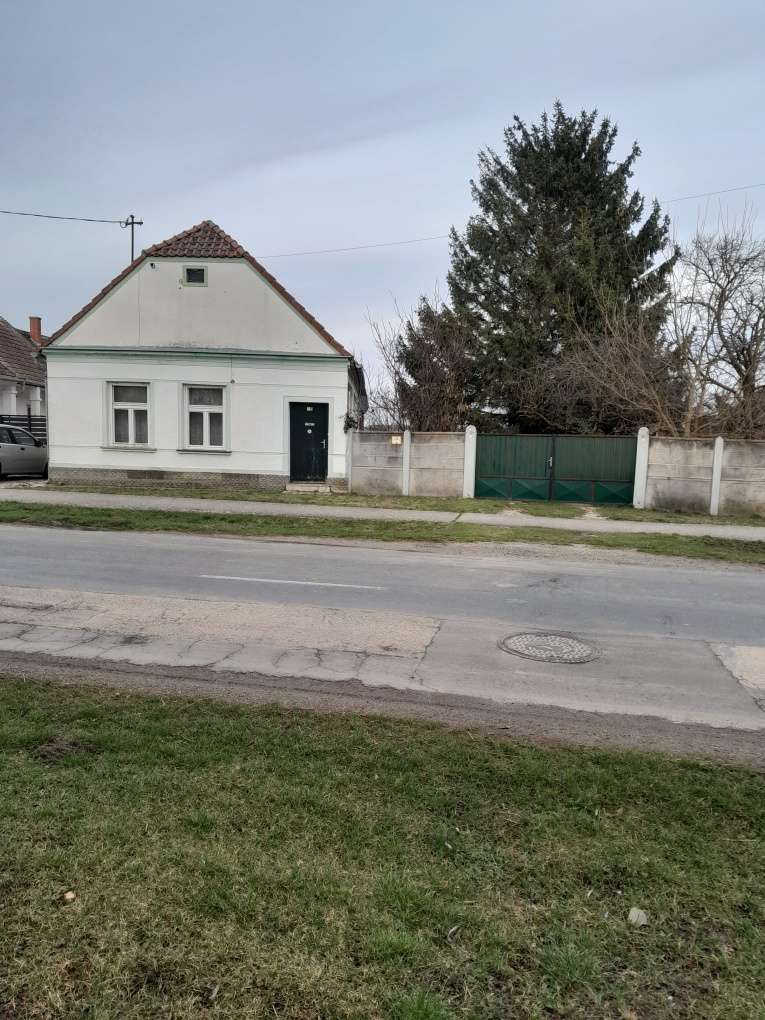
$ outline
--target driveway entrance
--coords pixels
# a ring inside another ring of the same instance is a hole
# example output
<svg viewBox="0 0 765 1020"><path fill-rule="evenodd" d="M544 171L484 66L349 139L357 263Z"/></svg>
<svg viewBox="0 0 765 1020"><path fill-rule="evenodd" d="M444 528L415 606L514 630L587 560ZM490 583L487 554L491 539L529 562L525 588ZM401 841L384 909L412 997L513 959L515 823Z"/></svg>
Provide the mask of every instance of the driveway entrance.
<svg viewBox="0 0 765 1020"><path fill-rule="evenodd" d="M605 437L485 434L478 434L476 472L476 496L528 500L558 500L580 502L628 504L632 502L637 442L636 436Z"/></svg>

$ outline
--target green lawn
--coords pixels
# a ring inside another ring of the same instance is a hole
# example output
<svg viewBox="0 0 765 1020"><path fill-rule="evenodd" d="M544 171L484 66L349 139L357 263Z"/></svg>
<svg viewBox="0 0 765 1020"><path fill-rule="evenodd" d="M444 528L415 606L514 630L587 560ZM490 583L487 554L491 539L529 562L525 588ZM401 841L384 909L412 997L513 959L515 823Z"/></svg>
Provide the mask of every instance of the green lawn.
<svg viewBox="0 0 765 1020"><path fill-rule="evenodd" d="M132 483L125 485L63 485L52 482L48 487L53 490L204 499L232 499L246 501L320 505L420 510L436 510L455 513L475 511L495 513L508 509L508 501L491 499L477 501L473 499L408 496L363 495L351 493L306 493L201 485L176 486L159 483Z"/></svg>
<svg viewBox="0 0 765 1020"><path fill-rule="evenodd" d="M206 702L142 697L8 680L0 682L0 1016L28 1020L187 1020L202 1017L302 1020L711 1020L761 1020L765 1015L765 794L762 777L736 768L631 753L533 749L427 725L276 709L254 710ZM648 926L634 929L626 920L633 905L648 911Z"/></svg>
<svg viewBox="0 0 765 1020"><path fill-rule="evenodd" d="M714 517L704 514L684 513L667 510L638 510L630 506L602 504L592 505L563 501L442 498L437 497L366 495L342 493L302 493L231 488L206 485L171 486L160 482L123 485L64 485L51 482L49 488L61 491L72 491L208 499L233 499L247 501L321 505L422 510L439 510L456 513L480 512L495 513L511 510L542 517L579 518L589 509L608 519L669 523L700 523L757 525L765 527L765 515L722 516Z"/></svg>
<svg viewBox="0 0 765 1020"><path fill-rule="evenodd" d="M765 542L719 538L645 534L601 534L525 526L509 528L500 526L457 523L442 524L423 521L361 521L330 518L276 517L156 510L108 509L14 503L0 503L0 523L18 523L43 526L103 530L181 532L249 537L328 538L356 540L491 543L535 542L551 545L584 545L600 548L634 550L657 555L681 556L746 564L765 565Z"/></svg>
<svg viewBox="0 0 765 1020"><path fill-rule="evenodd" d="M584 504L561 501L551 501L537 500L531 501L511 500L503 502L504 509L515 511L534 516L566 518L571 519L581 517L588 507ZM472 500L472 512L482 512L485 502L491 503L496 501L481 499Z"/></svg>
<svg viewBox="0 0 765 1020"><path fill-rule="evenodd" d="M573 518L580 517L585 509L585 505L566 502L525 501L484 498L479 499L412 496L366 495L351 493L305 493L190 484L183 486L169 485L158 482L139 482L121 485L88 484L72 485L49 482L48 488L61 491L206 499L232 499L246 501L394 509L421 510L436 510L455 513L479 512L492 514L512 510L534 515Z"/></svg>
<svg viewBox="0 0 765 1020"><path fill-rule="evenodd" d="M598 505L595 509L602 516L610 519L645 522L707 524L760 526L765 528L765 516L758 515L726 516L712 516L707 514L689 513L667 510L640 510L630 506Z"/></svg>

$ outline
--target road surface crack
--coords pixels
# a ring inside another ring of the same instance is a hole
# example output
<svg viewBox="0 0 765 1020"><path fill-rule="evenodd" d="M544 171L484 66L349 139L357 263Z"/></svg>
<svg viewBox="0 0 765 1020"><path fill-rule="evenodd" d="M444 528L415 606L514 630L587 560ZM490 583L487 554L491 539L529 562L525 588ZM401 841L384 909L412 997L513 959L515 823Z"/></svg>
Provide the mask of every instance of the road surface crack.
<svg viewBox="0 0 765 1020"><path fill-rule="evenodd" d="M432 635L419 657L417 664L412 671L411 678L417 681L422 687L424 684L424 680L419 674L420 667L423 665L436 639L440 633L444 624L444 620L437 620L434 630Z"/></svg>

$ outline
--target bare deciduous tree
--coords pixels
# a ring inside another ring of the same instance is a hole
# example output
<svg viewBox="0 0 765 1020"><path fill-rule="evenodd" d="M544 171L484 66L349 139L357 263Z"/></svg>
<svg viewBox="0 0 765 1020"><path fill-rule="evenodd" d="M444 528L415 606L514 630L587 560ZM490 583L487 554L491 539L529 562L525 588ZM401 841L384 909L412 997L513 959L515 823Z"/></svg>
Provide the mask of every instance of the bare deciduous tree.
<svg viewBox="0 0 765 1020"><path fill-rule="evenodd" d="M414 312L407 316L400 314L397 323L371 323L382 371L375 377L370 389L370 412L367 418L368 427L404 429L409 428L419 431L455 431L463 429L471 420L470 388L471 384L471 344L465 328L455 314L443 304L437 293L432 300L423 298Z"/></svg>
<svg viewBox="0 0 765 1020"><path fill-rule="evenodd" d="M551 429L586 428L624 433L644 424L667 435L688 436L718 434L748 438L765 437L765 242L753 236L751 217L739 223L721 222L715 233L700 229L678 258L664 319L658 327L651 311L617 304L604 295L600 311L602 328L597 335L579 332L574 345L519 376L516 385L520 414L546 422ZM590 407L591 422L580 411Z"/></svg>
<svg viewBox="0 0 765 1020"><path fill-rule="evenodd" d="M668 326L678 348L684 355L696 397L695 416L715 421L719 431L748 438L764 434L762 393L765 385L765 240L755 237L751 213L738 222L721 220L716 231L710 233L702 226L691 243L683 250L676 281L673 314Z"/></svg>

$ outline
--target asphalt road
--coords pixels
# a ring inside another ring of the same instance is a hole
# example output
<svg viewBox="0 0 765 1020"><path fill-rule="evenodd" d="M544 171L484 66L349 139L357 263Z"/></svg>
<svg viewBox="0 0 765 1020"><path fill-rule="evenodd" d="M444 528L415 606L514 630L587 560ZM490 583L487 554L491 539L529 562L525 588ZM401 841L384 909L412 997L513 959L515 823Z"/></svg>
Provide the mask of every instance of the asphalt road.
<svg viewBox="0 0 765 1020"><path fill-rule="evenodd" d="M56 656L255 676L337 682L509 704L556 706L569 710L651 717L677 722L754 731L765 728L765 570L661 560L621 564L567 550L536 557L472 548L469 553L159 534L91 532L0 525L0 653ZM540 662L508 654L498 646L504 637L524 631L569 632L594 645L598 655L587 663Z"/></svg>
<svg viewBox="0 0 765 1020"><path fill-rule="evenodd" d="M560 559L412 551L156 534L85 532L3 525L0 529L0 584L217 600L269 602L424 614L438 617L490 619L570 631L580 630L735 643L765 643L765 571L704 565L623 565L593 560L583 563L560 553Z"/></svg>

